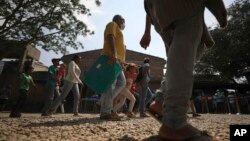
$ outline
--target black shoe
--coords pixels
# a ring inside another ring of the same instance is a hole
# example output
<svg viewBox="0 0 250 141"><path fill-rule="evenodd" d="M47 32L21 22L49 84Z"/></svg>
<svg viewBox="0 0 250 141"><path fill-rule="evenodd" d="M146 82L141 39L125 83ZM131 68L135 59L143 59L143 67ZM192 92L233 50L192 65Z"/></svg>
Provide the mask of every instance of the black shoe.
<svg viewBox="0 0 250 141"><path fill-rule="evenodd" d="M202 115L200 115L196 113L197 114L193 114L193 117L200 117Z"/></svg>
<svg viewBox="0 0 250 141"><path fill-rule="evenodd" d="M50 116L56 113L56 110L52 109L49 109L47 112L48 116Z"/></svg>
<svg viewBox="0 0 250 141"><path fill-rule="evenodd" d="M101 120L114 121L120 121L123 117L123 116L116 113L112 113L112 114L101 116L100 117Z"/></svg>
<svg viewBox="0 0 250 141"><path fill-rule="evenodd" d="M9 117L14 118L20 118L21 117L21 113L19 113L11 112L9 116Z"/></svg>
<svg viewBox="0 0 250 141"><path fill-rule="evenodd" d="M49 114L47 113L42 113L41 116L49 116Z"/></svg>

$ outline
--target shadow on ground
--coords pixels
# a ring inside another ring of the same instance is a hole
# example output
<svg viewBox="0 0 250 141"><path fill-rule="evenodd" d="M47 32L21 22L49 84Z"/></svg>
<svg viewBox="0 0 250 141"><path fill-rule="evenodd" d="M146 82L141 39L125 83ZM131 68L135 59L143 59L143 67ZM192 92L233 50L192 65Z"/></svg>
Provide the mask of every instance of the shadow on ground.
<svg viewBox="0 0 250 141"><path fill-rule="evenodd" d="M98 119L100 118L79 118L77 119L58 119L60 120L56 119L53 119L53 121L43 121L30 123L26 125L22 126L25 127L38 127L45 126L49 127L60 126L70 126L82 124L87 124L85 123L92 124L99 124L106 121L102 120Z"/></svg>

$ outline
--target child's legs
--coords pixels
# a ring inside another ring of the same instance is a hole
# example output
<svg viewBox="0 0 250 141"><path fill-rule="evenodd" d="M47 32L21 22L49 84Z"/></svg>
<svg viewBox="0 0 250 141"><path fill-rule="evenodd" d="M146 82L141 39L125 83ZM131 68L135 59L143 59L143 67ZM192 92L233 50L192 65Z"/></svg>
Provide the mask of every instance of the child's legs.
<svg viewBox="0 0 250 141"><path fill-rule="evenodd" d="M129 104L129 109L128 107L129 112L132 112L135 102L135 100L136 100L134 96L129 90L130 89L125 88L124 90L123 88L122 94L130 101Z"/></svg>
<svg viewBox="0 0 250 141"><path fill-rule="evenodd" d="M18 98L18 100L12 111L12 112L16 113L20 113L23 108L25 105L27 98L27 91L21 90L19 90L19 94L20 94Z"/></svg>
<svg viewBox="0 0 250 141"><path fill-rule="evenodd" d="M134 112L138 112L139 104L139 94L135 93L137 94L134 95L136 100L135 99L135 104L133 110Z"/></svg>
<svg viewBox="0 0 250 141"><path fill-rule="evenodd" d="M124 105L126 98L124 95L120 95L116 97L116 102L113 108L113 112L116 112Z"/></svg>
<svg viewBox="0 0 250 141"><path fill-rule="evenodd" d="M113 100L113 107L114 107L124 98L125 98L120 92Z"/></svg>

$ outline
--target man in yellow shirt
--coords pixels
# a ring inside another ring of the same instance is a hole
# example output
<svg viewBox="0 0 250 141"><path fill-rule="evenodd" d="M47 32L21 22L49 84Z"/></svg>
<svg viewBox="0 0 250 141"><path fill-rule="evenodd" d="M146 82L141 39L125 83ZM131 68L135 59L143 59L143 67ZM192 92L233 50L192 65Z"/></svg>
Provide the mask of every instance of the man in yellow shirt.
<svg viewBox="0 0 250 141"><path fill-rule="evenodd" d="M125 48L122 31L125 27L125 22L124 18L120 15L115 15L113 18L112 22L109 22L106 27L104 33L104 44L103 51L102 53L110 58L108 62L112 64L118 61L122 64L125 63L126 48ZM125 86L126 82L126 80L123 72L121 72L118 76L116 80L114 82L106 92L102 94L101 99L100 119L107 120L118 120L122 118L122 116L112 112L113 103L113 99L118 95Z"/></svg>

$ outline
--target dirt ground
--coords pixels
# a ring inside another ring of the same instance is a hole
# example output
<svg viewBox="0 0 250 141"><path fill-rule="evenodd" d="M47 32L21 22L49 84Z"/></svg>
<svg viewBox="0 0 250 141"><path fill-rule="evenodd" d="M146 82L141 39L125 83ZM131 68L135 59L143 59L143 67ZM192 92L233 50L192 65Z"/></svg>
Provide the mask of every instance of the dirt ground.
<svg viewBox="0 0 250 141"><path fill-rule="evenodd" d="M126 118L121 121L104 121L99 119L98 114L82 114L78 117L75 117L71 114L57 114L52 117L41 117L41 115L37 113L37 114L24 113L21 118L8 118L9 112L2 112L0 115L0 141L4 140L9 141L45 140L52 140L50 141L59 140L65 140L98 141L141 141L139 140L153 141L160 140L157 136L158 131L161 124L151 117L143 118L138 117L130 119ZM193 118L190 114L188 119L191 124L200 129L208 131L209 134L217 137L223 141L229 141L229 125L234 124L250 124L250 115L239 115L217 114L202 114L202 116L197 118Z"/></svg>

